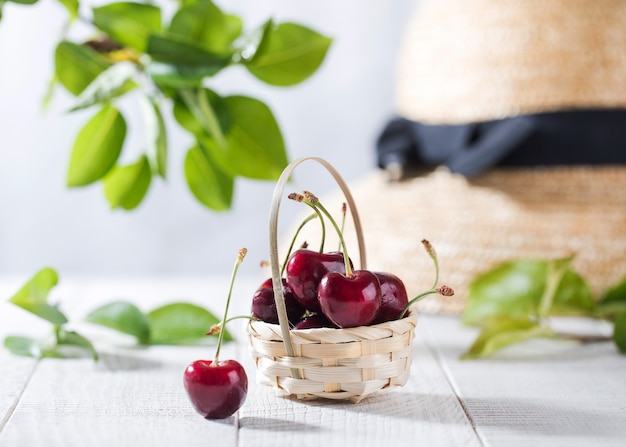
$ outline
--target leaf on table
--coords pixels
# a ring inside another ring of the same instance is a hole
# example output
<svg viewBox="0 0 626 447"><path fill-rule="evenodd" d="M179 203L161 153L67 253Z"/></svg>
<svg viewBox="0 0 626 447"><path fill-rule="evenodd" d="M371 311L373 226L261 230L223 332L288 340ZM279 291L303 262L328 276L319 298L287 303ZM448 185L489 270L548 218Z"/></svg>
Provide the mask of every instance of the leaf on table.
<svg viewBox="0 0 626 447"><path fill-rule="evenodd" d="M89 339L74 331L69 331L61 330L58 334L57 345L45 350L43 353L43 357L53 357L68 358L83 357L87 354L92 357L94 361L98 361L99 356L95 348Z"/></svg>
<svg viewBox="0 0 626 447"><path fill-rule="evenodd" d="M28 357L39 358L41 355L41 350L40 341L28 337L20 336L7 336L4 340L4 345L7 350L16 355Z"/></svg>
<svg viewBox="0 0 626 447"><path fill-rule="evenodd" d="M218 318L205 308L189 303L179 303L172 303L155 309L148 314L151 331L151 344L164 344L168 345L177 344L193 344L215 339L214 338L205 336L212 326L220 322ZM224 340L234 340L229 332L224 328Z"/></svg>
<svg viewBox="0 0 626 447"><path fill-rule="evenodd" d="M80 94L70 111L75 111L108 101L129 91L137 86L132 79L138 73L135 64L127 61L117 63L107 69L98 75Z"/></svg>
<svg viewBox="0 0 626 447"><path fill-rule="evenodd" d="M321 65L331 44L332 40L304 26L293 23L283 23L275 26L270 26L260 42L252 58L244 62L246 68L257 78L269 84L279 86L288 86L300 83L312 75Z"/></svg>
<svg viewBox="0 0 626 447"><path fill-rule="evenodd" d="M62 325L68 321L65 315L54 306L50 305L47 301L50 290L58 284L58 275L56 271L48 267L40 270L28 281L24 284L20 290L9 299L10 302L55 325Z"/></svg>
<svg viewBox="0 0 626 447"><path fill-rule="evenodd" d="M213 210L218 211L228 210L232 202L234 187L234 178L227 173L220 169L218 165L200 145L196 145L187 152L184 165L185 178L190 189L195 198L204 205Z"/></svg>
<svg viewBox="0 0 626 447"><path fill-rule="evenodd" d="M126 210L131 210L137 207L141 203L149 188L152 176L150 165L146 155L142 155L138 161L132 164L124 166L115 166L103 179L105 196L110 204L111 208L122 208Z"/></svg>
<svg viewBox="0 0 626 447"><path fill-rule="evenodd" d="M595 307L587 284L580 275L567 267L568 258L553 260L540 260L524 259L505 262L478 276L470 283L467 302L462 317L464 323L472 325L482 325L500 317L523 318L540 315L540 303L547 303L546 315L587 314ZM547 291L548 282L547 278L551 271L558 273L555 290ZM546 291L550 292L550 297L545 297ZM560 265L565 270L556 268Z"/></svg>
<svg viewBox="0 0 626 447"><path fill-rule="evenodd" d="M597 312L601 317L613 320L620 314L626 310L626 278L625 278L608 289L601 297L597 304Z"/></svg>
<svg viewBox="0 0 626 447"><path fill-rule="evenodd" d="M143 96L141 96L140 103L142 110L144 119L145 133L147 136L147 141L148 151L153 169L153 172L163 178L166 178L168 161L167 154L167 133L163 116L158 102L154 99Z"/></svg>
<svg viewBox="0 0 626 447"><path fill-rule="evenodd" d="M128 2L117 2L98 7L93 9L93 21L96 27L103 31L110 37L121 44L135 49L141 52L145 52L147 48L149 36L160 33L162 28L161 17L161 11L159 7L153 5Z"/></svg>
<svg viewBox="0 0 626 447"><path fill-rule="evenodd" d="M86 320L92 323L104 326L129 335L136 337L141 344L148 344L150 341L150 322L147 315L144 313L132 303L123 301L115 301L104 305L93 310L87 315Z"/></svg>
<svg viewBox="0 0 626 447"><path fill-rule="evenodd" d="M77 96L104 71L111 66L111 63L105 58L94 50L85 46L66 41L62 41L57 46L55 52L55 77L68 91Z"/></svg>
<svg viewBox="0 0 626 447"><path fill-rule="evenodd" d="M241 22L237 17L225 15L211 0L198 0L182 5L172 19L169 28L169 33L179 36L209 51L218 53L223 52L229 52L231 44L241 31Z"/></svg>
<svg viewBox="0 0 626 447"><path fill-rule="evenodd" d="M493 321L483 329L468 351L462 355L461 359L476 359L486 357L506 347L535 338L550 338L554 336L554 332L550 328L542 326L532 320L525 318L504 318L502 319Z"/></svg>
<svg viewBox="0 0 626 447"><path fill-rule="evenodd" d="M614 326L613 339L617 347L622 354L626 354L626 311L622 311L615 319Z"/></svg>
<svg viewBox="0 0 626 447"><path fill-rule="evenodd" d="M93 116L80 131L76 139L72 150L67 178L67 185L71 187L83 186L95 182L108 173L115 164L121 152L126 133L126 123L120 112L114 106L106 105Z"/></svg>

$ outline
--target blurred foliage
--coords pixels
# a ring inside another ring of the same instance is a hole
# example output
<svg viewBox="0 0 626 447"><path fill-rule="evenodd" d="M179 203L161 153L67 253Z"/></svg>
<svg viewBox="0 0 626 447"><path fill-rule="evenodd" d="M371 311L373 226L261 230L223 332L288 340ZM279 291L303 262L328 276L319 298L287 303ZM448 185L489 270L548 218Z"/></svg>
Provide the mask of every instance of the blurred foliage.
<svg viewBox="0 0 626 447"><path fill-rule="evenodd" d="M82 187L103 181L105 196L111 207L132 210L142 203L154 178L166 179L169 155L166 119L169 114L194 140L184 156L184 176L191 192L198 202L215 211L230 209L236 177L264 180L276 179L288 162L284 141L278 124L270 108L260 100L245 96L221 96L206 86L213 76L232 66L243 66L252 76L267 84L283 87L296 85L310 77L322 64L332 40L297 23L275 23L270 19L253 30L245 30L242 18L226 13L210 0L178 0L172 13L166 16L172 5L157 6L156 2L112 2L93 8L76 0L58 0L68 13L67 33L77 23L88 26L94 36L87 41L75 42L63 38L56 46L54 55L55 67L53 85L60 85L76 98L71 111L93 109L93 114L79 132L72 147L67 176L68 187ZM132 163L121 166L119 162L126 142L127 122L117 103L126 96L138 101L143 114L144 145L142 154ZM33 6L38 0L0 0L0 17L7 2ZM4 20L10 20L5 11Z"/></svg>

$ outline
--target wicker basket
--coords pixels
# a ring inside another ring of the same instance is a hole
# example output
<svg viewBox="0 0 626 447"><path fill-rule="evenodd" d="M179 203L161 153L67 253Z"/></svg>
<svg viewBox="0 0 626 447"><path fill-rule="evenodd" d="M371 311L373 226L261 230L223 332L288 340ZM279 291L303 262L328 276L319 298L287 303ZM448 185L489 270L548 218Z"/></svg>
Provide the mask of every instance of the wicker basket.
<svg viewBox="0 0 626 447"><path fill-rule="evenodd" d="M414 310L405 318L376 325L342 329L326 328L299 330L290 330L282 290L278 252L277 230L278 212L285 185L294 169L303 162L309 160L318 162L326 168L338 183L346 199L356 231L361 269L366 268L365 249L359 216L349 189L337 171L324 159L310 157L295 160L283 172L276 185L270 215L270 260L274 290L280 325L251 321L247 327L251 353L257 368L257 382L274 388L283 394L303 399L325 398L347 400L356 402L373 393L404 385L410 374L412 343L418 316Z"/></svg>

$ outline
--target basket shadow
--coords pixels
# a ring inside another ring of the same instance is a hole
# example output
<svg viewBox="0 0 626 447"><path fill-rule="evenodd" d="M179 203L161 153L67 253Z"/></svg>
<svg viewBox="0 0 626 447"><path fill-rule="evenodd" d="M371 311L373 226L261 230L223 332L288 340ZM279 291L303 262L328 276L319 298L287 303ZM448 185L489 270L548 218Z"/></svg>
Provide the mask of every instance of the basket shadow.
<svg viewBox="0 0 626 447"><path fill-rule="evenodd" d="M282 419L248 416L244 416L239 419L239 427L242 428L255 430L256 429L266 431L286 432L301 431L315 431L320 430L320 426Z"/></svg>

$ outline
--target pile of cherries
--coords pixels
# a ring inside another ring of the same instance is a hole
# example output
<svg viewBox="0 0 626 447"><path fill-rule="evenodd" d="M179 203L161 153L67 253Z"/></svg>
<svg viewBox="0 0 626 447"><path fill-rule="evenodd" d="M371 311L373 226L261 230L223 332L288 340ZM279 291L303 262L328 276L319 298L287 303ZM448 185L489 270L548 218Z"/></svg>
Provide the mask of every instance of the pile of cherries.
<svg viewBox="0 0 626 447"><path fill-rule="evenodd" d="M282 269L282 289L289 323L294 330L324 327L343 328L372 325L402 318L408 313L410 306L420 299L432 293L437 293L448 296L454 293L447 285L436 288L437 278L432 288L409 301L405 286L400 278L393 274L366 270L353 270L353 264L348 255L342 232L337 223L314 195L306 191L301 194L291 193L289 198L306 204L312 208L321 221L326 217L335 228L340 239L341 251L323 252L323 240L319 251L302 248L290 253ZM274 324L279 323L272 280L270 277L257 289L253 296L251 309L253 317ZM435 252L428 241L423 239L422 243L433 260L438 274L438 265ZM323 225L322 238L325 239L325 229ZM345 223L345 204L343 214ZM294 242L299 231L301 226L294 237Z"/></svg>

